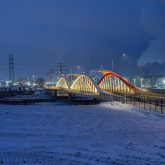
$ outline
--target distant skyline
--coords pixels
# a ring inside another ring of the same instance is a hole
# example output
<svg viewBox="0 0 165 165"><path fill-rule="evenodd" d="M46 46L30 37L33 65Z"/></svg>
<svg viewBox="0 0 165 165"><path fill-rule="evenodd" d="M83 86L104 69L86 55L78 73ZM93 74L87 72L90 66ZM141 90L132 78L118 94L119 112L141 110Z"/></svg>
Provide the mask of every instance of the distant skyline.
<svg viewBox="0 0 165 165"><path fill-rule="evenodd" d="M79 65L86 71L92 69L97 68L101 65L103 65L105 69L111 69L111 60L114 59L114 71L120 74L137 74L138 68L140 66L144 66L149 72L163 74L165 69L165 1L159 0L74 0L27 0L4 0L0 2L0 79L8 78L8 55L13 52L15 59L15 67L16 77L27 77L33 74L42 75L51 67L55 66L58 62L62 62L71 67ZM125 58L121 57L124 52L128 56Z"/></svg>

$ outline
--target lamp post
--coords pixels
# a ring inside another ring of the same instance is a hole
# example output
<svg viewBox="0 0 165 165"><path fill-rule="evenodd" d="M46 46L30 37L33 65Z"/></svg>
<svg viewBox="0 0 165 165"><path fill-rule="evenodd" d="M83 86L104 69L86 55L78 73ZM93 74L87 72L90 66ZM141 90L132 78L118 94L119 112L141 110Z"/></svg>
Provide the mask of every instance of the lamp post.
<svg viewBox="0 0 165 165"><path fill-rule="evenodd" d="M112 56L111 64L112 68L112 73L114 70L114 56ZM127 54L123 53L122 56L124 58L128 57L127 56Z"/></svg>
<svg viewBox="0 0 165 165"><path fill-rule="evenodd" d="M139 79L141 80L141 89L143 86L143 78Z"/></svg>
<svg viewBox="0 0 165 165"><path fill-rule="evenodd" d="M79 66L75 66L71 68L71 74L80 74L81 72L81 66L77 65Z"/></svg>
<svg viewBox="0 0 165 165"><path fill-rule="evenodd" d="M114 69L114 57L112 55L112 65L111 63L112 67L112 73Z"/></svg>
<svg viewBox="0 0 165 165"><path fill-rule="evenodd" d="M80 74L81 72L81 68L78 64L77 69L77 73Z"/></svg>
<svg viewBox="0 0 165 165"><path fill-rule="evenodd" d="M134 78L134 86L136 86L136 78Z"/></svg>
<svg viewBox="0 0 165 165"><path fill-rule="evenodd" d="M125 63L127 59L128 55L125 53L122 54L123 62L124 65L122 66L125 66Z"/></svg>

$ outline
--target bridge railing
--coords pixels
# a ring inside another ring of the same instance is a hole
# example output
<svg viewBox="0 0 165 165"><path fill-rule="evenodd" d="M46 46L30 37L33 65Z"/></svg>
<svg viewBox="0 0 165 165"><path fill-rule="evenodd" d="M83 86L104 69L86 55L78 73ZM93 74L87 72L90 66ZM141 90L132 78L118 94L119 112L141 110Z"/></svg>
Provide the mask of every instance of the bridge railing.
<svg viewBox="0 0 165 165"><path fill-rule="evenodd" d="M113 100L115 101L119 101L123 103L129 104L139 108L146 109L151 111L158 112L162 114L165 114L165 99L163 98L157 98L145 96L134 94L135 95L125 94L113 94Z"/></svg>

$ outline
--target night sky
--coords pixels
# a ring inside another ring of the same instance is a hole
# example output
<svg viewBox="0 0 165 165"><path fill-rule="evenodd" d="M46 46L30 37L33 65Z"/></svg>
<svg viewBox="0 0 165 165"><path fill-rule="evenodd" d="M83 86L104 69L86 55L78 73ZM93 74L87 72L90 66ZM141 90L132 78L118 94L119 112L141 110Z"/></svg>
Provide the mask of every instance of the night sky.
<svg viewBox="0 0 165 165"><path fill-rule="evenodd" d="M120 74L137 74L139 69L142 66L153 73L159 73L163 74L165 69L165 0L0 0L0 79L8 77L8 54L13 52L15 59L15 68L16 76L28 76L32 74L40 75L45 73L47 69L54 66L59 62L63 62L69 67L80 65L84 71L97 68L101 65L103 65L105 69L111 69L111 59L114 58L114 70ZM124 52L128 56L125 58L121 57Z"/></svg>

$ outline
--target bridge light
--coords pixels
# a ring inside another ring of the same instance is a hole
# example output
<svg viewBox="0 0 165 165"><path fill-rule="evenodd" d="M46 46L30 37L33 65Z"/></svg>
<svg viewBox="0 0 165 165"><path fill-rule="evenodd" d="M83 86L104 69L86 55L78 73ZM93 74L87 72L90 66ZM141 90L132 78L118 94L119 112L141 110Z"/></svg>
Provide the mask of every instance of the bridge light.
<svg viewBox="0 0 165 165"><path fill-rule="evenodd" d="M163 79L162 82L165 86L165 79Z"/></svg>

